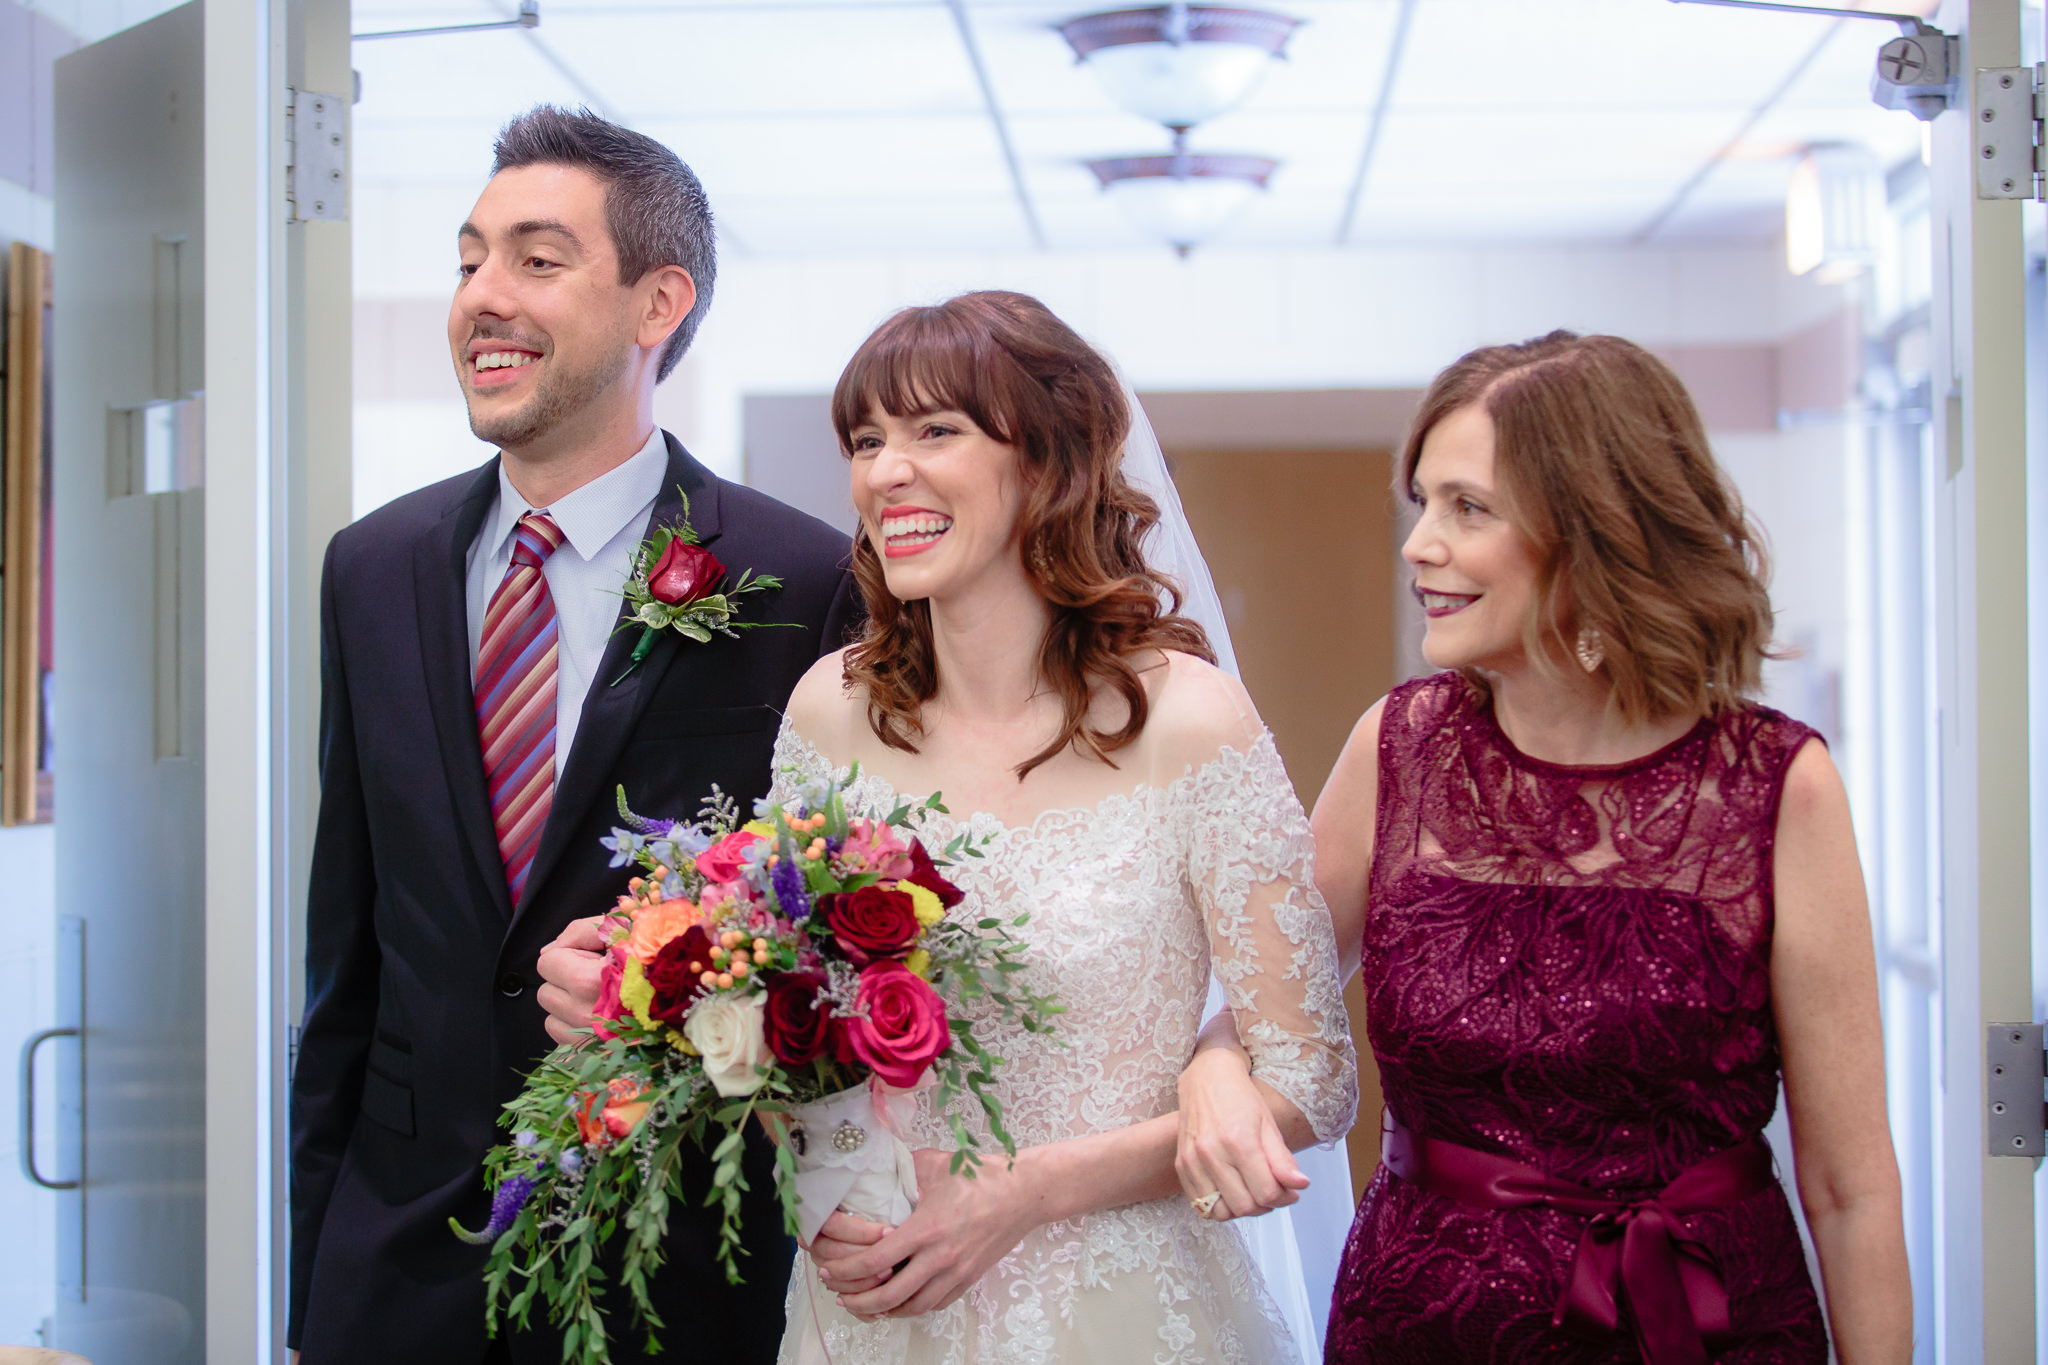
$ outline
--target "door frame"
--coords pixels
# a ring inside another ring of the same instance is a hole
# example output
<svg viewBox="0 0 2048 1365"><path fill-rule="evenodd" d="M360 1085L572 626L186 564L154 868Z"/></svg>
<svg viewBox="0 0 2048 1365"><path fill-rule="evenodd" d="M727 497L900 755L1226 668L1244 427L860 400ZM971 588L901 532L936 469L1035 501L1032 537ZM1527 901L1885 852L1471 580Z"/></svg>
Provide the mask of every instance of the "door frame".
<svg viewBox="0 0 2048 1365"><path fill-rule="evenodd" d="M282 1364L288 1303L290 1040L298 1011L304 897L318 794L319 576L327 540L348 520L350 503L351 232L346 221L289 222L286 196L288 87L352 97L349 0L205 0L206 344L210 380L206 483L206 800L207 1336L209 1361Z"/></svg>
<svg viewBox="0 0 2048 1365"><path fill-rule="evenodd" d="M1945 0L1937 21L1962 37L1962 78L1957 103L1933 123L1931 181L1934 251L1935 419L1938 698L1942 776L1942 879L1945 957L1938 1322L1942 1359L1957 1361L2036 1359L2033 1160L1987 1153L1986 1025L2032 1019L2026 533L2024 256L2019 202L1978 200L1975 190L1976 70L2020 65L2021 0Z"/></svg>
<svg viewBox="0 0 2048 1365"><path fill-rule="evenodd" d="M270 496L282 441L282 285L284 0L205 0L205 350L209 389L205 483L206 1237L206 1334L208 1359L237 1365L272 1360L281 1337L271 1285L280 1270L274 1193L280 1184L277 989L272 963L279 925L271 884L276 851L273 837L271 611L276 526Z"/></svg>

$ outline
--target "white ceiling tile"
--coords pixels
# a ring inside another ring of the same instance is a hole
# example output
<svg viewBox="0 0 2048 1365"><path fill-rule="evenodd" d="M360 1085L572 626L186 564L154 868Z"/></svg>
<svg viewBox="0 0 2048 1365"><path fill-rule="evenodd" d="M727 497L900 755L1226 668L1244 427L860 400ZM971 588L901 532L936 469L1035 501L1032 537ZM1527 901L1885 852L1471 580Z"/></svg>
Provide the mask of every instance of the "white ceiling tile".
<svg viewBox="0 0 2048 1365"><path fill-rule="evenodd" d="M546 40L563 61L606 92L609 102L628 118L701 114L781 116L798 113L916 112L942 114L983 111L983 99L952 21L942 7L837 7L807 9L759 7L567 15L546 30Z"/></svg>
<svg viewBox="0 0 2048 1365"><path fill-rule="evenodd" d="M423 119L478 118L496 125L539 102L582 104L582 93L549 64L521 32L504 30L356 43L351 57L362 81L362 99L353 112L357 126L383 121L407 129Z"/></svg>
<svg viewBox="0 0 2048 1365"><path fill-rule="evenodd" d="M750 256L781 254L807 255L878 254L933 251L1022 250L1033 245L1015 199L1007 195L879 196L789 196L736 194L713 198L717 214Z"/></svg>
<svg viewBox="0 0 2048 1365"><path fill-rule="evenodd" d="M1419 6L1395 97L1404 106L1491 108L1504 112L1534 107L1582 105L1612 108L1751 107L1769 93L1835 21L1794 15L1642 0L1570 0L1570 4L1504 0L1427 0ZM1866 26L1882 35L1882 25Z"/></svg>
<svg viewBox="0 0 2048 1365"><path fill-rule="evenodd" d="M911 204L938 204L951 197L1009 193L1010 183L992 127L986 119L972 115L912 117L891 115L853 118L813 117L701 124L685 121L645 123L641 130L667 144L694 167L716 204L721 194L770 194L796 201L833 199L844 196L899 196Z"/></svg>

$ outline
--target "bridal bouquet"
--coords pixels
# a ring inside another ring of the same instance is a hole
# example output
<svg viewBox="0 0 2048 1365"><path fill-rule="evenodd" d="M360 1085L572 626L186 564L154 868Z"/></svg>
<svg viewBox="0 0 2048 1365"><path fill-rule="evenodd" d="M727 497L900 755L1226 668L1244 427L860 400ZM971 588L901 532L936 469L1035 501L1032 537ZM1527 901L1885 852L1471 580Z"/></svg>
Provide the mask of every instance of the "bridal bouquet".
<svg viewBox="0 0 2048 1365"><path fill-rule="evenodd" d="M1016 1152L989 1084L998 1062L947 1005L986 997L1004 1017L1041 1031L1058 1006L1014 983L1022 947L995 918L966 923L947 914L963 897L907 827L918 810L945 811L937 796L882 813L855 811L843 783L812 782L789 804L757 803L755 820L740 825L735 804L715 791L694 823L653 822L633 815L620 791L621 827L606 842L616 865L642 868L616 906L593 1033L548 1055L500 1120L514 1135L485 1158L494 1199L486 1228L457 1235L492 1247L486 1266L487 1318L494 1334L500 1310L522 1327L537 1297L564 1334L564 1360L599 1365L610 1359L597 1260L610 1236L624 1230L616 1274L657 1350L647 1281L661 1262L670 1201L685 1196L680 1174L684 1143L709 1148L715 1169L705 1204L721 1208L720 1262L737 1283L744 1130L757 1117L777 1139L777 1184L786 1230L809 1240L835 1207L900 1223L916 1199L914 1164L903 1140L910 1091L929 1086L955 1137L954 1170L972 1174L979 1145L960 1108L971 1094L1003 1149ZM942 851L947 863L982 853L963 833Z"/></svg>

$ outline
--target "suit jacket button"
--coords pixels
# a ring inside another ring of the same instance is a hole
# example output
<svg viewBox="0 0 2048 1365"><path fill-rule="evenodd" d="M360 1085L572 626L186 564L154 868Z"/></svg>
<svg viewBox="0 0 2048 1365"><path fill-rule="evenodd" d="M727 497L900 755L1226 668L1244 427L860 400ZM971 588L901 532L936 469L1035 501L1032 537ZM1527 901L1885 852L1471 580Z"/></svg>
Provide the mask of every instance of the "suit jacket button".
<svg viewBox="0 0 2048 1365"><path fill-rule="evenodd" d="M508 997L516 997L522 994L524 990L524 983L516 973L506 972L498 979L498 987L502 995Z"/></svg>

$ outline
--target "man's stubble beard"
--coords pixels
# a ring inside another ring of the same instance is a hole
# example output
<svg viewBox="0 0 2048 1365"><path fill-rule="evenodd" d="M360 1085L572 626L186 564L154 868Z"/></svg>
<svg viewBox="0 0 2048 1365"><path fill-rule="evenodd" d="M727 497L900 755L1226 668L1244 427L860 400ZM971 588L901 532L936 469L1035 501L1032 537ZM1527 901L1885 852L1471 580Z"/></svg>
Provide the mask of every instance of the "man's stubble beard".
<svg viewBox="0 0 2048 1365"><path fill-rule="evenodd" d="M601 358L586 369L542 375L531 398L517 409L489 417L480 416L474 394L467 394L470 425L474 436L487 444L514 449L532 444L552 434L578 414L588 410L608 390L626 375L631 365L631 347L623 345L609 357Z"/></svg>

